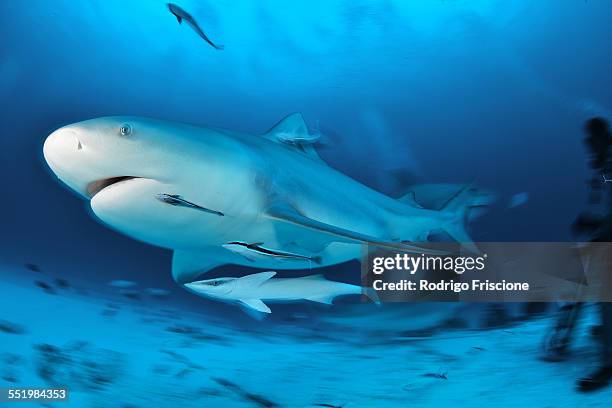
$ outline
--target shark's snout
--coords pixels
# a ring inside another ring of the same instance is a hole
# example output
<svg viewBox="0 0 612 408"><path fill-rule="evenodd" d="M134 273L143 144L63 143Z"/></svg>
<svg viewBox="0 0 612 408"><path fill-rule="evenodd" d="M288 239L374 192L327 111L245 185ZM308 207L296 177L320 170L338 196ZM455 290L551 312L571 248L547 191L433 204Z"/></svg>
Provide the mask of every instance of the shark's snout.
<svg viewBox="0 0 612 408"><path fill-rule="evenodd" d="M87 181L82 179L79 175L79 168L83 163L85 147L83 142L79 137L77 130L71 127L63 127L50 134L45 141L43 147L43 154L46 161L50 168L60 180L68 185L73 189L82 194L86 192Z"/></svg>
<svg viewBox="0 0 612 408"><path fill-rule="evenodd" d="M60 128L49 135L44 143L43 152L45 159L53 171L57 174L59 172L55 169L61 169L62 167L69 158L70 155L79 150L82 150L83 146L76 133L72 128Z"/></svg>

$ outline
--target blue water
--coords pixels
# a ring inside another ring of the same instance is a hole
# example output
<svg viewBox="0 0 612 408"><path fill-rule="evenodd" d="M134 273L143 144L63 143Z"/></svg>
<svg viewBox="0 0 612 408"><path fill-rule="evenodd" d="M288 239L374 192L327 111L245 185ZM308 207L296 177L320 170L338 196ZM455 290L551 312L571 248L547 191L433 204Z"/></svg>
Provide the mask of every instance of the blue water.
<svg viewBox="0 0 612 408"><path fill-rule="evenodd" d="M80 361L79 353L95 355L101 349L117 353L126 367L101 389L62 378L76 392L73 406L265 406L220 379L232 382L281 406L306 406L313 403L392 406L428 406L457 400L453 395L461 390L479 399L496 391L467 379L491 368L495 359L506 361L508 376L498 375L500 384L512 384L509 378L534 363L541 323L525 323L522 342L497 350L495 357L465 370L463 378L405 389L406 384L427 371L456 370L465 356L445 355L441 349L463 352L482 343L493 349L504 331L479 331L475 342L434 338L447 332L443 323L463 305L386 305L377 309L348 298L331 308L309 304L275 305L273 317L258 323L234 307L198 298L176 287L170 276L170 252L131 240L102 226L87 212L87 204L58 183L42 159L42 144L47 134L66 124L104 115L139 115L261 134L289 112L301 112L312 130L318 126L328 141L318 152L331 166L387 194L397 194L397 168L413 183L470 182L499 196L489 212L471 225L470 233L476 241L567 241L570 223L585 204L588 172L582 140L583 122L592 116L612 116L612 58L610 54L612 3L605 0L517 1L239 1L180 1L213 40L226 46L222 52L213 49L184 24L179 26L162 1L27 0L18 2L0 1L0 172L3 176L0 246L0 319L25 326L22 334L0 332L0 352L18 354L22 362L14 375L3 376L0 386L49 384L35 370L42 357L38 344L51 344ZM106 284L113 279L133 279L141 288L156 287L172 291L168 300L125 300ZM558 368L544 367L542 375L553 376L558 387L570 394L573 378L589 367L574 362L562 377ZM402 331L433 328L430 339L408 347L394 340ZM358 282L357 262L324 270L328 278ZM171 330L183 315L187 325L223 338L212 340ZM54 284L56 278L68 279L71 287L48 294L32 284L36 279ZM176 377L186 367L161 350L172 349L203 366ZM532 358L510 364L517 347L533 351ZM93 352L71 348L74 341L87 341ZM519 192L529 199L518 206L508 205ZM557 406L571 406L569 394L560 394ZM109 302L120 306L116 317L106 314ZM552 389L536 385L530 398ZM592 407L606 400L601 396L588 399ZM42 272L27 270L25 263L37 264ZM480 327L476 317L463 330ZM530 377L520 384L524 388L538 381ZM101 351L99 361L115 361ZM359 347L375 345L360 355ZM164 397L149 394L155 387ZM195 398L198 386L207 389Z"/></svg>

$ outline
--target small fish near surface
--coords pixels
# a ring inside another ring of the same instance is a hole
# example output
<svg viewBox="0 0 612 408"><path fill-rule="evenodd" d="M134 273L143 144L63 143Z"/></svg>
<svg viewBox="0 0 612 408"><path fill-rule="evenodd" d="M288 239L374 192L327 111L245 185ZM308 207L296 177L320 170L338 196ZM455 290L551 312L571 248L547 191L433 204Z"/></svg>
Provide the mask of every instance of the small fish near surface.
<svg viewBox="0 0 612 408"><path fill-rule="evenodd" d="M49 294L53 294L53 295L57 294L57 293L52 286L47 283L43 281L38 280L33 283L38 287L41 288L45 293Z"/></svg>
<svg viewBox="0 0 612 408"><path fill-rule="evenodd" d="M113 287L122 289L133 288L139 285L135 282L127 280L113 280L108 283L108 285Z"/></svg>
<svg viewBox="0 0 612 408"><path fill-rule="evenodd" d="M170 291L164 289L154 288L146 288L144 292L149 296L158 299L166 299L170 296Z"/></svg>
<svg viewBox="0 0 612 408"><path fill-rule="evenodd" d="M0 332L6 333L9 334L20 335L26 333L26 330L24 326L5 320L1 320L0 318Z"/></svg>
<svg viewBox="0 0 612 408"><path fill-rule="evenodd" d="M422 377L433 378L437 379L448 380L447 373L448 372L443 372L441 373L426 373L422 375Z"/></svg>
<svg viewBox="0 0 612 408"><path fill-rule="evenodd" d="M317 264L321 264L321 257L317 256L308 256L282 251L269 249L263 247L261 242L255 243L248 243L237 241L233 241L221 246L254 262L256 258L275 258L281 260L303 260L311 261Z"/></svg>
<svg viewBox="0 0 612 408"><path fill-rule="evenodd" d="M55 284L58 288L65 289L70 289L71 285L69 281L65 279L61 278L56 278L55 280Z"/></svg>
<svg viewBox="0 0 612 408"><path fill-rule="evenodd" d="M177 5L172 3L167 4L169 10L176 18L179 24L182 24L183 20L203 39L214 48L217 50L223 50L225 46L213 43L203 31L199 25L193 17L187 12L183 9Z"/></svg>
<svg viewBox="0 0 612 408"><path fill-rule="evenodd" d="M225 214L219 211L209 209L183 199L180 195L168 194L163 193L156 195L157 199L165 203L175 206L179 206L196 209L208 213L220 216L224 216Z"/></svg>
<svg viewBox="0 0 612 408"><path fill-rule="evenodd" d="M25 263L24 266L29 270L33 272L41 273L42 271L40 267L36 264L32 263Z"/></svg>

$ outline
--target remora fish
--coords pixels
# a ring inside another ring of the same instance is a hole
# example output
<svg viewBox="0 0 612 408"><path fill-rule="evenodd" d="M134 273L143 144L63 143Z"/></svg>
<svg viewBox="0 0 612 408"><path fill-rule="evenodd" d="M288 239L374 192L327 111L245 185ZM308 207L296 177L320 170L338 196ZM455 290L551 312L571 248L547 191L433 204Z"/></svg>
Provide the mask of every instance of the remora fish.
<svg viewBox="0 0 612 408"><path fill-rule="evenodd" d="M203 280L184 284L188 289L199 295L232 302L237 302L246 307L265 313L271 313L270 309L262 300L281 302L304 300L308 300L327 304L331 304L336 296L365 294L377 303L378 299L372 288L363 288L359 286L327 280L321 275L313 275L297 278L281 278L271 279L277 272L269 271L249 275L239 278L222 278Z"/></svg>
<svg viewBox="0 0 612 408"><path fill-rule="evenodd" d="M167 4L169 10L176 18L179 24L182 24L183 20L188 23L195 32L203 39L214 48L218 50L223 50L224 46L213 43L207 36L199 26L195 19L187 12L177 5L172 3Z"/></svg>
<svg viewBox="0 0 612 408"><path fill-rule="evenodd" d="M241 255L250 260L253 261L258 258L265 257L271 257L280 260L309 260L319 264L321 263L321 258L317 256L311 257L288 252L272 250L261 246L264 243L252 243L250 244L238 241L234 241L223 245L224 248Z"/></svg>
<svg viewBox="0 0 612 408"><path fill-rule="evenodd" d="M227 242L265 242L267 248L321 258L319 266L324 267L362 258L362 244L374 244L391 250L440 254L408 244L434 231L443 230L468 247L474 247L463 226L472 201L472 192L465 188L453 193L436 209L423 208L415 203L411 193L397 200L379 193L328 166L310 145L297 147L280 141L276 135L292 133L298 140L306 127L300 114L291 114L261 136L137 117L107 117L88 120L60 128L47 137L43 150L47 163L60 180L88 201L94 215L110 227L140 241L173 250L172 276L179 283L192 282L203 273L224 264L235 264L266 269L306 269L312 266L310 260L292 260L281 264L275 257L262 257L254 262L223 248ZM195 203L205 203L209 207L224 213L224 217L170 205L155 198L160 191L179 191Z"/></svg>
<svg viewBox="0 0 612 408"><path fill-rule="evenodd" d="M168 194L162 193L164 194L157 194L156 197L159 200L165 203L176 206L181 206L195 209L220 216L224 216L224 214L218 211L209 209L188 201L184 199L179 195Z"/></svg>

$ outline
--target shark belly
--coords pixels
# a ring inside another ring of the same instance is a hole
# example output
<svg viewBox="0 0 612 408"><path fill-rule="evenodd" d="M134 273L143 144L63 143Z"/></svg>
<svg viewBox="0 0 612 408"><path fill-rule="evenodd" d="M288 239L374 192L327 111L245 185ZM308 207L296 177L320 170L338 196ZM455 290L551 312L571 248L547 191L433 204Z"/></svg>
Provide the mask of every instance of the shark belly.
<svg viewBox="0 0 612 408"><path fill-rule="evenodd" d="M328 281L317 276L308 276L303 278L279 278L271 279L260 286L249 295L263 300L272 301L282 301L309 300L332 299L337 296L361 293L361 287L338 282Z"/></svg>

